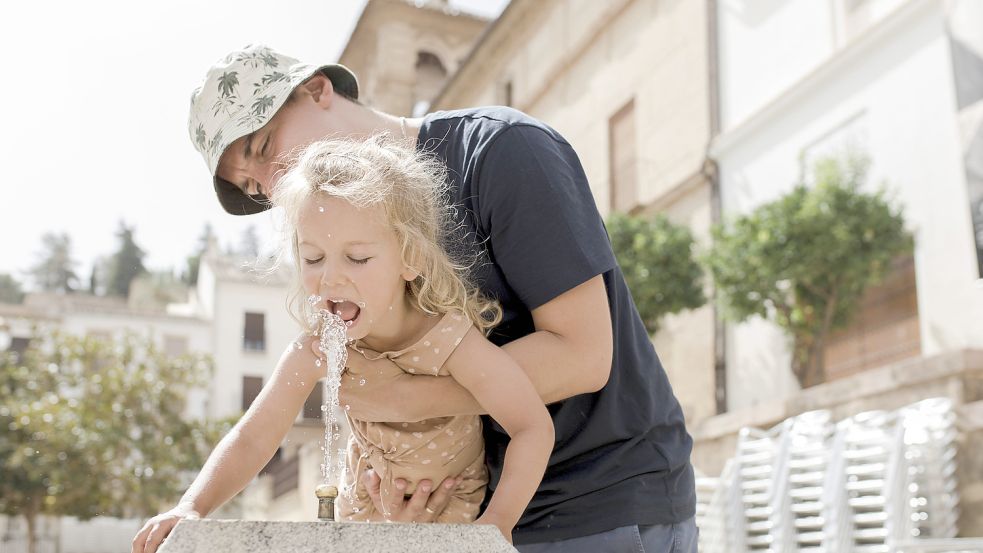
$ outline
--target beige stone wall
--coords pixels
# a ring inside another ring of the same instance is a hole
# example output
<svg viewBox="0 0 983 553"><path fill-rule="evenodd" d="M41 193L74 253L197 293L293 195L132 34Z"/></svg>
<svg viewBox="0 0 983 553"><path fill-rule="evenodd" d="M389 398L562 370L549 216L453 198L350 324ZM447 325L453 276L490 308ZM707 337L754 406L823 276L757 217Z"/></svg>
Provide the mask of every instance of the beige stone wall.
<svg viewBox="0 0 983 553"><path fill-rule="evenodd" d="M353 70L359 79L360 101L382 111L397 115L410 115L420 90L432 91L443 86L419 86L416 67L418 52L425 51L436 56L447 71L448 77L456 71L478 37L488 24L486 20L462 13L446 12L432 7L418 7L402 0L369 0L339 61ZM430 92L422 96L433 96Z"/></svg>
<svg viewBox="0 0 983 553"><path fill-rule="evenodd" d="M580 155L600 211L605 217L609 210L609 118L630 101L634 100L637 159L637 198L645 211L662 211L675 221L689 225L698 237L707 237L711 220L709 184L701 175L710 133L706 3L677 0L514 0L435 103L436 110L503 103L506 83L512 83L513 106L550 124L569 140ZM668 318L654 342L690 424L715 414L714 386L713 315L710 307Z"/></svg>

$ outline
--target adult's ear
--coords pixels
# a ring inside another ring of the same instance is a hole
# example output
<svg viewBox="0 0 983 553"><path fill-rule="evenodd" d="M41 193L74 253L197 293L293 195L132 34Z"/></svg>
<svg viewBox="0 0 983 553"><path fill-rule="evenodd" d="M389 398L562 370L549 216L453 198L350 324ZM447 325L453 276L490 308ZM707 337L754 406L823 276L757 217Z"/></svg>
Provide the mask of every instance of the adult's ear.
<svg viewBox="0 0 983 553"><path fill-rule="evenodd" d="M295 94L309 97L319 106L323 108L329 108L334 97L333 86L329 78L320 72L318 72L295 89Z"/></svg>

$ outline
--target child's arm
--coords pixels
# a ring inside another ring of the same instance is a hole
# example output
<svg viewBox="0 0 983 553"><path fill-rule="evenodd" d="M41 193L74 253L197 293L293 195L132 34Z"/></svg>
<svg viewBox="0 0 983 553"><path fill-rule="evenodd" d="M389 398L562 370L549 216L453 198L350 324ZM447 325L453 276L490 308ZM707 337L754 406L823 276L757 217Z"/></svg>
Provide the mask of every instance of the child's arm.
<svg viewBox="0 0 983 553"><path fill-rule="evenodd" d="M289 430L308 395L326 371L315 366L315 358L309 343L314 338L304 337L299 339L305 345L299 350L292 342L281 357L271 378L243 416L214 449L175 509L149 520L133 541L133 551L153 553L180 518L205 516L230 499L248 484L271 458Z"/></svg>
<svg viewBox="0 0 983 553"><path fill-rule="evenodd" d="M511 531L535 493L545 471L549 457L554 445L554 430L551 417L526 374L508 354L488 341L476 328L472 328L448 359L446 365L454 379L471 393L484 410L506 430L511 438L505 457L501 480L485 511L477 522L496 525L511 542Z"/></svg>

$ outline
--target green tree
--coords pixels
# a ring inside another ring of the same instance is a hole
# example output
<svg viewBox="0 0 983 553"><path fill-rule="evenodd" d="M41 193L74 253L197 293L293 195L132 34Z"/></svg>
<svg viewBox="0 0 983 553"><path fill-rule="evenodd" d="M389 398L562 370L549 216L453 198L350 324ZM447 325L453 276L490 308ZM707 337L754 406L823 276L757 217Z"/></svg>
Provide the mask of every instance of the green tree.
<svg viewBox="0 0 983 553"><path fill-rule="evenodd" d="M803 388L825 381L825 344L830 333L847 325L867 287L882 280L894 258L912 248L912 239L905 229L902 214L890 205L883 192L865 193L859 190L866 180L868 159L856 154L819 160L812 169L811 186L802 181L788 194L724 225L713 228L714 246L706 259L728 318L739 322L755 315L770 318L784 330L792 341L792 370Z"/></svg>
<svg viewBox="0 0 983 553"><path fill-rule="evenodd" d="M146 253L134 242L134 227L129 227L121 220L116 236L119 240L119 248L110 261L110 273L108 283L108 294L124 297L128 297L131 283L137 277L148 272L142 263Z"/></svg>
<svg viewBox="0 0 983 553"><path fill-rule="evenodd" d="M672 223L663 215L651 219L614 213L609 219L606 225L613 249L644 324L651 335L658 331L660 319L665 315L700 307L706 302L702 287L702 271L693 254L694 240L689 229Z"/></svg>
<svg viewBox="0 0 983 553"><path fill-rule="evenodd" d="M209 449L229 427L229 422L190 421L185 418L188 391L204 383L211 370L211 358L201 355L167 356L145 339L129 336L116 341L77 337L40 330L23 355L7 354L0 356L0 477L0 514L26 517L31 552L35 550L35 528L38 515L75 516L85 520L98 515L127 517L152 515L174 503L181 493L189 471L200 469Z"/></svg>
<svg viewBox="0 0 983 553"><path fill-rule="evenodd" d="M71 292L76 288L78 280L75 270L76 262L72 259L71 250L71 240L67 233L45 233L42 237L42 251L38 262L29 271L39 289L46 291L54 291L66 293Z"/></svg>
<svg viewBox="0 0 983 553"><path fill-rule="evenodd" d="M5 303L19 304L23 301L24 295L20 283L11 275L4 273L0 273L0 302Z"/></svg>

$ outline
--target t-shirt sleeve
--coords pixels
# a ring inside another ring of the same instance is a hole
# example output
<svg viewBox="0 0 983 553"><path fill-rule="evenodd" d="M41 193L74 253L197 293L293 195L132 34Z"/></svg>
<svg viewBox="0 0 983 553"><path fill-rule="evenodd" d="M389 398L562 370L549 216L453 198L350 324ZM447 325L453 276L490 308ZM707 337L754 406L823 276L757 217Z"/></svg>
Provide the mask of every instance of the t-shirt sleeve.
<svg viewBox="0 0 983 553"><path fill-rule="evenodd" d="M617 264L579 158L568 143L534 126L517 125L505 130L489 145L478 174L476 209L480 227L486 236L492 261L498 265L508 283L528 309L532 310L586 281L613 268Z"/></svg>

